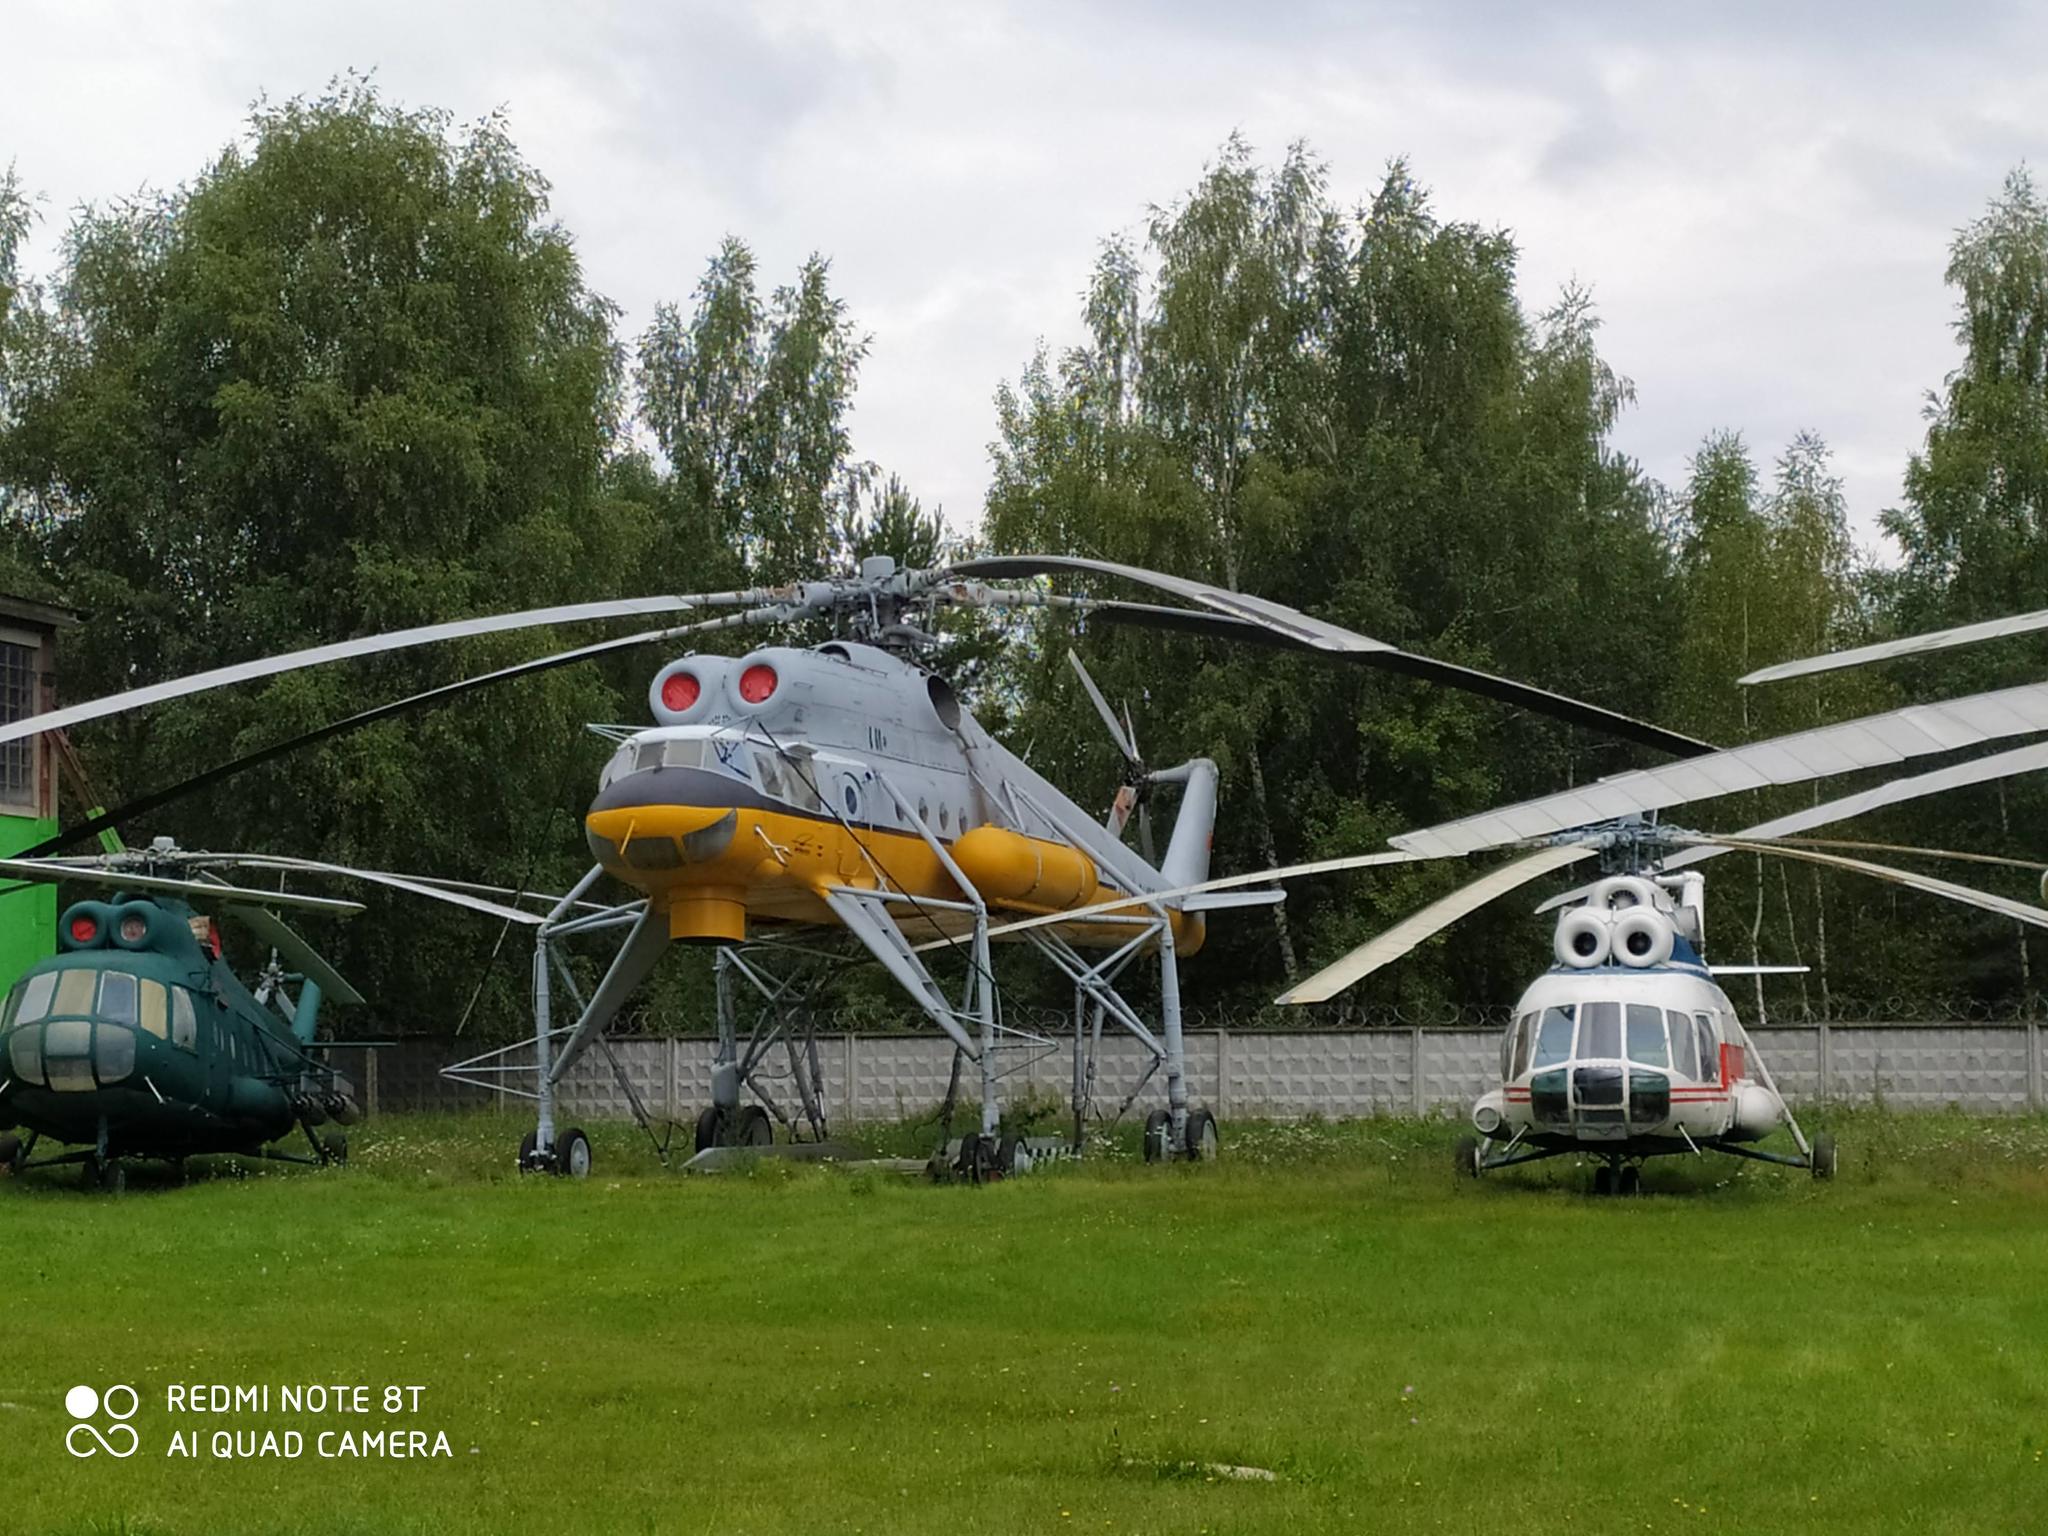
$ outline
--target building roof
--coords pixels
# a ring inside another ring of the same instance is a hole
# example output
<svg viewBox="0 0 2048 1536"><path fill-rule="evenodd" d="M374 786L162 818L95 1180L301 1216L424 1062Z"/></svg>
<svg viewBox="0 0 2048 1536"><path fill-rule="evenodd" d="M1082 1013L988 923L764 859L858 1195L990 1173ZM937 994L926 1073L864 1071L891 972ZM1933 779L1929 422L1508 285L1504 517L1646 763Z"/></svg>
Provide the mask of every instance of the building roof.
<svg viewBox="0 0 2048 1536"><path fill-rule="evenodd" d="M0 593L0 618L54 631L74 627L82 621L78 610L64 606L13 594Z"/></svg>

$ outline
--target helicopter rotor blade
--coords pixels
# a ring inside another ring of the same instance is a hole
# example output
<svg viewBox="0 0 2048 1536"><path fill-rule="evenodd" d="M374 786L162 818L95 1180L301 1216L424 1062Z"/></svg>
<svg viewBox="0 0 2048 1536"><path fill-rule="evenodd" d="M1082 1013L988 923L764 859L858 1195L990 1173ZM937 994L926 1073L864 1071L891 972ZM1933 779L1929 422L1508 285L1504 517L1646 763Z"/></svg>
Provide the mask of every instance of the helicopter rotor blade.
<svg viewBox="0 0 2048 1536"><path fill-rule="evenodd" d="M0 874L45 883L72 881L137 891L199 897L213 904L282 906L346 917L364 911L362 903L347 900L239 887L223 883L150 875L131 870L21 858L0 858Z"/></svg>
<svg viewBox="0 0 2048 1536"><path fill-rule="evenodd" d="M1892 805L1958 788L2048 768L2048 742L1989 754L1930 772L1896 778L1878 786L1774 818L1730 835L1742 838L1760 839L1800 832L1846 820ZM1725 850L1717 847L1696 847L1661 860L1661 868L1667 873L1714 858ZM1589 886L1554 897L1537 908L1538 914L1586 897Z"/></svg>
<svg viewBox="0 0 2048 1536"><path fill-rule="evenodd" d="M1205 613L1146 604L1094 602L1085 611L1108 621L1178 629L1323 654L1336 659L1391 670L1488 697L1684 757L1712 753L1713 745L1564 695L1412 653L1278 604L1220 587L1113 562L1066 556L1021 555L988 557L959 563L952 569L974 575L1017 577L1079 573L1109 575L1156 588L1214 611Z"/></svg>
<svg viewBox="0 0 2048 1536"><path fill-rule="evenodd" d="M258 905L230 904L224 908L228 915L270 947L275 955L282 955L289 967L317 985L327 1001L344 1005L359 1005L365 1001L361 994L305 940L275 915Z"/></svg>
<svg viewBox="0 0 2048 1536"><path fill-rule="evenodd" d="M1113 742L1126 762L1134 765L1138 763L1138 755L1132 740L1126 733L1106 699L1077 653L1070 649L1067 656L1087 695L1103 722Z"/></svg>
<svg viewBox="0 0 2048 1536"><path fill-rule="evenodd" d="M1988 893L1918 872L1908 871L1810 848L1779 843L1700 834L1683 839L1697 845L1768 854L1850 871L1991 912L2034 926L2048 928L2048 909Z"/></svg>
<svg viewBox="0 0 2048 1536"><path fill-rule="evenodd" d="M1775 846L1782 848L1811 848L1829 851L1868 852L1917 857L2023 870L2038 874L2048 869L2048 862L1963 851L1858 840L1782 837L1768 840ZM1765 839L1747 839L1758 843Z"/></svg>
<svg viewBox="0 0 2048 1536"><path fill-rule="evenodd" d="M1924 654L2048 628L2048 610L2039 610L1781 663L1752 671L1737 680L1742 685L1755 685L1874 663L1902 656Z"/></svg>
<svg viewBox="0 0 2048 1536"><path fill-rule="evenodd" d="M562 651L447 684L366 709L255 750L163 788L143 794L109 810L100 811L23 851L23 857L38 857L59 852L93 836L105 828L131 822L177 800L300 749L412 710L436 707L474 690L598 657L703 632L772 621L781 615L781 609L757 609L687 625L643 632Z"/></svg>
<svg viewBox="0 0 2048 1536"><path fill-rule="evenodd" d="M1757 742L1698 758L1617 775L1570 790L1390 838L1393 846L1448 856L1571 831L1619 818L1772 785L1794 784L1959 749L2010 736L2048 730L2048 684L2031 684L1883 713Z"/></svg>
<svg viewBox="0 0 2048 1536"><path fill-rule="evenodd" d="M1474 911L1536 879L1594 855L1598 849L1588 844L1573 844L1541 850L1483 875L1414 913L1284 992L1276 1001L1283 1006L1327 1001L1373 972L1411 952L1417 946Z"/></svg>
<svg viewBox="0 0 2048 1536"><path fill-rule="evenodd" d="M510 922L537 927L546 921L541 915L487 900L462 890L450 889L407 875L286 856L258 855L217 855L211 857L221 867L304 873L368 882Z"/></svg>
<svg viewBox="0 0 2048 1536"><path fill-rule="evenodd" d="M1191 897L1332 873L1426 861L1429 856L1394 850L1383 850L1361 855L1351 855L1221 877L1189 885L1114 897L1091 905L1025 917L990 926L986 935L994 938L1061 924L1114 916L1142 908L1179 903ZM911 946L915 954L954 946L958 941L945 937Z"/></svg>
<svg viewBox="0 0 2048 1536"><path fill-rule="evenodd" d="M244 662L142 687L0 725L0 743L259 678L417 646L513 630L713 607L752 607L773 603L779 612L793 615L806 609L808 599L802 588L764 588L721 593L617 599L484 616L366 636Z"/></svg>

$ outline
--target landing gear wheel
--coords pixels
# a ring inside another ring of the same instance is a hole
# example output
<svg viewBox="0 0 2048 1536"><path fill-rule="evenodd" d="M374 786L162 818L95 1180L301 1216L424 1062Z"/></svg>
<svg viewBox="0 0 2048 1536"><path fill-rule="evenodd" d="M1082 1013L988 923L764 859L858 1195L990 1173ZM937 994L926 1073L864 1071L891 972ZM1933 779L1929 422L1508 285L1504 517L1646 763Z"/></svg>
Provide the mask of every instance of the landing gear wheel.
<svg viewBox="0 0 2048 1536"><path fill-rule="evenodd" d="M1815 1137L1811 1144L1810 1163L1814 1179L1833 1179L1837 1171L1837 1152L1833 1136L1825 1133Z"/></svg>
<svg viewBox="0 0 2048 1536"><path fill-rule="evenodd" d="M955 1170L970 1183L978 1184L982 1182L987 1171L987 1154L985 1139L978 1133L970 1133L962 1138Z"/></svg>
<svg viewBox="0 0 2048 1536"><path fill-rule="evenodd" d="M724 1133L726 1120L725 1110L714 1104L702 1110L696 1120L694 1138L695 1150L700 1152L725 1143Z"/></svg>
<svg viewBox="0 0 2048 1536"><path fill-rule="evenodd" d="M580 1179L588 1177L592 1164L592 1152L588 1137L580 1129L572 1128L563 1132L557 1137L554 1152L554 1170L557 1174Z"/></svg>
<svg viewBox="0 0 2048 1536"><path fill-rule="evenodd" d="M1031 1162L1030 1155L1021 1138L1012 1135L1002 1137L997 1144L994 1168L997 1178L1009 1178L1028 1171Z"/></svg>
<svg viewBox="0 0 2048 1536"><path fill-rule="evenodd" d="M1187 1160L1195 1162L1212 1162L1218 1159L1220 1148L1220 1135L1214 1114L1206 1109L1195 1109L1188 1112L1184 1135L1184 1150Z"/></svg>
<svg viewBox="0 0 2048 1536"><path fill-rule="evenodd" d="M1454 1150L1454 1168L1457 1176L1463 1178L1477 1178L1481 1170L1482 1148L1478 1138L1467 1135L1459 1138Z"/></svg>
<svg viewBox="0 0 2048 1536"><path fill-rule="evenodd" d="M1641 1195L1641 1169L1631 1165L1621 1168L1617 1181L1617 1193L1624 1197L1635 1197Z"/></svg>
<svg viewBox="0 0 2048 1536"><path fill-rule="evenodd" d="M1603 1197L1609 1196L1614 1192L1615 1180L1613 1168L1605 1163L1596 1169L1594 1178L1593 1191L1596 1196Z"/></svg>
<svg viewBox="0 0 2048 1536"><path fill-rule="evenodd" d="M18 1173L23 1159L23 1143L17 1135L0 1135L0 1167L4 1167L9 1174Z"/></svg>
<svg viewBox="0 0 2048 1536"><path fill-rule="evenodd" d="M345 1167L348 1161L349 1149L346 1136L339 1132L331 1132L320 1140L321 1151L324 1163L330 1166Z"/></svg>
<svg viewBox="0 0 2048 1536"><path fill-rule="evenodd" d="M529 1130L523 1137L520 1143L517 1164L518 1172L522 1175L537 1171L536 1154L538 1143L537 1131Z"/></svg>
<svg viewBox="0 0 2048 1536"><path fill-rule="evenodd" d="M86 1189L117 1195L125 1193L126 1185L126 1168L117 1160L106 1160L91 1158L83 1164Z"/></svg>
<svg viewBox="0 0 2048 1536"><path fill-rule="evenodd" d="M733 1144L741 1147L760 1148L772 1145L774 1140L773 1122L765 1109L758 1105L747 1105L739 1111Z"/></svg>
<svg viewBox="0 0 2048 1536"><path fill-rule="evenodd" d="M1143 1129L1143 1156L1146 1163L1156 1163L1168 1160L1171 1118L1166 1110L1155 1110L1148 1115Z"/></svg>

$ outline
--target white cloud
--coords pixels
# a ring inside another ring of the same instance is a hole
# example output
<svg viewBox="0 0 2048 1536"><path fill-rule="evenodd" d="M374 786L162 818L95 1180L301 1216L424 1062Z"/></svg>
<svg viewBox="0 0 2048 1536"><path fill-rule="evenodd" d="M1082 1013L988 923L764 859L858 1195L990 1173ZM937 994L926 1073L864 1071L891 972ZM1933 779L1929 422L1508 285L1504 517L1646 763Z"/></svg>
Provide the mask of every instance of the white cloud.
<svg viewBox="0 0 2048 1536"><path fill-rule="evenodd" d="M1977 213L2009 165L2041 153L2044 25L2019 8L1977 11L1967 26L1924 7L1734 6L1691 18L1615 6L1544 20L1524 6L946 5L671 4L397 3L262 5L250 0L30 0L11 9L0 149L50 201L34 254L50 262L69 206L187 178L237 131L253 98L314 91L341 69L373 70L391 97L474 118L502 105L523 150L554 181L556 213L577 236L591 283L623 304L630 335L663 298L684 298L724 233L747 237L776 281L813 249L833 256L837 286L875 339L855 421L857 445L960 519L979 508L996 383L1019 370L1040 335L1058 344L1076 334L1078 294L1098 241L1184 190L1233 127L1270 150L1304 137L1331 163L1333 191L1349 202L1369 197L1388 158L1405 153L1444 214L1512 228L1522 248L1525 300L1538 307L1568 279L1593 287L1610 359L1639 389L1618 441L1669 482L1707 429L1734 426L1767 461L1802 427L1829 438L1866 537L1923 433L1922 398L1954 363L1950 298L1940 282L1950 231Z"/></svg>

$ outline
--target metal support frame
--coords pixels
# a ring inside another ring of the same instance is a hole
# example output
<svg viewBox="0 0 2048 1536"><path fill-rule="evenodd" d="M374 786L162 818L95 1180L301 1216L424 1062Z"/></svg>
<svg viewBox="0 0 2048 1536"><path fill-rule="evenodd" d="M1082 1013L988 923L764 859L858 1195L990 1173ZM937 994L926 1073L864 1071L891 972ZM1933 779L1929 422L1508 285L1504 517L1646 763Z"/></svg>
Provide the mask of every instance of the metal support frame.
<svg viewBox="0 0 2048 1536"><path fill-rule="evenodd" d="M714 967L717 1029L712 1066L713 1107L726 1127L737 1126L742 1087L751 1092L771 1116L788 1128L792 1140L808 1139L821 1142L830 1135L822 1066L818 1051L814 1017L805 1004L820 972L819 962L838 964L846 959L803 944L755 940L743 946L727 945L718 950ZM760 1004L744 1044L739 1035L741 983L752 989ZM794 1111L785 1107L766 1084L770 1080L789 1082L795 1095ZM776 975L767 958L771 955L795 956L786 974ZM767 1070L772 1051L780 1045L787 1070L778 1074Z"/></svg>
<svg viewBox="0 0 2048 1536"><path fill-rule="evenodd" d="M876 780L964 895L960 900L936 899L889 888L883 871L869 862L878 884L833 886L821 894L843 926L954 1043L957 1057L978 1067L981 1137L991 1145L1001 1130L1001 1082L1062 1047L1052 1036L1006 1023L993 970L987 906L949 850L886 775ZM666 1162L667 1130L657 1136L655 1120L602 1040L611 1020L668 942L660 914L645 900L597 908L583 899L603 873L594 865L536 926L532 976L534 1027L530 1038L443 1067L443 1078L534 1102L534 1164L551 1167L557 1135L557 1088L580 1054L594 1043L608 1057L632 1112ZM1123 939L1101 959L1086 958L1054 929L1032 930L1029 941L1074 982L1072 1103L1076 1153L1081 1150L1093 1109L1105 1021L1113 1021L1142 1046L1149 1060L1112 1114L1093 1116L1113 1124L1131 1108L1157 1073L1165 1072L1172 1156L1185 1146L1189 1106L1176 945L1169 911L1157 905L1114 913L1076 916L1075 924L1110 925ZM817 978L812 959L847 964L850 958L795 941L755 940L721 947L715 964L717 1033L712 1076L713 1103L733 1124L745 1088L797 1138L805 1125L817 1141L829 1133L828 1111L814 1025L805 1003ZM623 928L627 931L596 992L585 1001L559 947L565 939ZM966 962L966 977L956 1006L902 927L919 919L929 923ZM1150 946L1160 965L1160 1020L1157 1034L1117 988L1117 978ZM560 1027L553 1019L557 982L578 1007L577 1023ZM741 1037L742 1000L749 989L760 1004L750 1029ZM1030 807L1070 846L1073 838L1034 801ZM795 1092L787 1107L767 1084L787 1080ZM798 956L798 965L778 971L768 956ZM772 1073L766 1065L778 1045L786 1070Z"/></svg>

